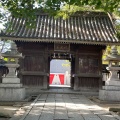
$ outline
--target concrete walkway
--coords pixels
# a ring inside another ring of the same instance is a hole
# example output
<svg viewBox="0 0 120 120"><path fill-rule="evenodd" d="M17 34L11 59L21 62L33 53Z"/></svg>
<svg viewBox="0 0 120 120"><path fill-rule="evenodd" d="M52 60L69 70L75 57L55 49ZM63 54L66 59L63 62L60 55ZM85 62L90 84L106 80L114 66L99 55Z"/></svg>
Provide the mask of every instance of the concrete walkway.
<svg viewBox="0 0 120 120"><path fill-rule="evenodd" d="M114 115L110 113L104 109L100 107L91 101L83 95L69 94L40 94L34 101L27 109L23 116L18 120L120 120L119 116L115 115ZM12 119L9 120L13 120L13 117Z"/></svg>

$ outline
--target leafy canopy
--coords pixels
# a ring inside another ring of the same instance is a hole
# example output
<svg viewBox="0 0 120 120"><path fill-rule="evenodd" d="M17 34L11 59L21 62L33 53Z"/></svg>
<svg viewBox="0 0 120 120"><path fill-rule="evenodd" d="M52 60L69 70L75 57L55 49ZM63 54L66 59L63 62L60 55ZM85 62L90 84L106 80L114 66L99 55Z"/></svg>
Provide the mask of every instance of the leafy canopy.
<svg viewBox="0 0 120 120"><path fill-rule="evenodd" d="M3 6L9 10L13 15L17 16L30 17L32 21L33 18L34 20L34 14L35 16L36 9L41 9L42 7L45 11L46 10L52 14L57 14L58 11L62 10L62 9L66 4L69 5L68 9L65 10L65 12L72 12L68 10L70 9L70 7L74 5L74 6L81 7L85 7L83 8L87 7L91 9L102 9L107 12L113 12L111 13L115 12L119 15L120 13L118 11L120 3L120 0L1 0L1 2L2 6ZM78 9L74 8L76 9L73 9L74 12L78 10Z"/></svg>

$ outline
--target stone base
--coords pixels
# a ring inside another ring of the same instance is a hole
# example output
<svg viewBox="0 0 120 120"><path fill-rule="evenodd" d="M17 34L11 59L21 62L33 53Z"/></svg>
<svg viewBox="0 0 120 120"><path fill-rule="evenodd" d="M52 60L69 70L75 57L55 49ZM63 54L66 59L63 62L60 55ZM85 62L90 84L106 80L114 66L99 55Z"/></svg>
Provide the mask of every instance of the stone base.
<svg viewBox="0 0 120 120"><path fill-rule="evenodd" d="M115 90L113 91L119 90L120 92L120 86L114 86L110 85L112 86L103 86L102 88L105 90Z"/></svg>
<svg viewBox="0 0 120 120"><path fill-rule="evenodd" d="M109 80L105 82L105 85L109 85L116 86L120 86L120 80L116 80L112 81L113 80Z"/></svg>
<svg viewBox="0 0 120 120"><path fill-rule="evenodd" d="M25 88L11 88L13 87L9 88L3 87L4 88L0 88L0 101L20 101L25 99Z"/></svg>
<svg viewBox="0 0 120 120"><path fill-rule="evenodd" d="M2 79L2 83L18 83L19 84L20 83L20 79L16 77L7 77Z"/></svg>
<svg viewBox="0 0 120 120"><path fill-rule="evenodd" d="M16 87L20 88L24 85L20 84L15 83L17 84L14 84L10 83L12 84L8 83L1 83L0 86L1 88L5 87L9 88L10 87L16 88Z"/></svg>
<svg viewBox="0 0 120 120"><path fill-rule="evenodd" d="M120 101L120 90L99 90L99 99L105 101Z"/></svg>

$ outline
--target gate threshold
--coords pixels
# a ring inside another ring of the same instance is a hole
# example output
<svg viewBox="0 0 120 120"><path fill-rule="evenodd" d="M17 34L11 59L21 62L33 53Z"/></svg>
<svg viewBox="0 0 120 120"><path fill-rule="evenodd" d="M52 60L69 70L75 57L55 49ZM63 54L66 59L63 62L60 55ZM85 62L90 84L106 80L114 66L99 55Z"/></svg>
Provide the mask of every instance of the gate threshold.
<svg viewBox="0 0 120 120"><path fill-rule="evenodd" d="M49 87L57 87L60 88L58 87L66 88L70 88L70 85L49 85Z"/></svg>

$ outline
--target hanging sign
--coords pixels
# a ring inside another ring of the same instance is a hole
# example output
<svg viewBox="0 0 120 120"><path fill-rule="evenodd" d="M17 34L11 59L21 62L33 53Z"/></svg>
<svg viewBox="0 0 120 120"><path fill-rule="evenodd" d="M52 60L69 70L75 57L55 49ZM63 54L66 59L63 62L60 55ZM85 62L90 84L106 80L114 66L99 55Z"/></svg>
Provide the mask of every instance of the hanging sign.
<svg viewBox="0 0 120 120"><path fill-rule="evenodd" d="M70 44L66 43L54 43L54 51L65 51L69 52L70 50Z"/></svg>

